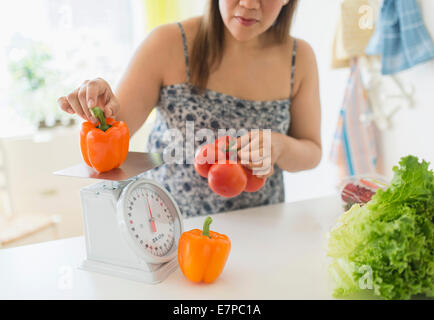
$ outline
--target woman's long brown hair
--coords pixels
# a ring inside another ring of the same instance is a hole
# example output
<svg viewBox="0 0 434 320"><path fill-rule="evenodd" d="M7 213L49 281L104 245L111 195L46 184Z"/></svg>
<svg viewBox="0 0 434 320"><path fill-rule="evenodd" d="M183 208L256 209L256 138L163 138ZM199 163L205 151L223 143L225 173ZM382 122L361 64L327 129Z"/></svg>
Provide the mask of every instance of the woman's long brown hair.
<svg viewBox="0 0 434 320"><path fill-rule="evenodd" d="M206 12L201 21L198 32L194 40L191 57L191 83L196 87L202 90L206 88L211 68L220 64L222 58L224 46L224 30L225 26L220 13L218 0L208 0L208 4ZM297 6L298 0L290 0L288 4L283 7L275 23L267 32L271 32L278 42L284 42L289 34L295 10Z"/></svg>

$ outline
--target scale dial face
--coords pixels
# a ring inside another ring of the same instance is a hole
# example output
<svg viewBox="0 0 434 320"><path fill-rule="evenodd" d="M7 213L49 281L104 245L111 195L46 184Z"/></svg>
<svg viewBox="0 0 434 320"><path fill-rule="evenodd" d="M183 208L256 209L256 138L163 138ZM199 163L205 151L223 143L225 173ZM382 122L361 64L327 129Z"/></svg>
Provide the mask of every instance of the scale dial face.
<svg viewBox="0 0 434 320"><path fill-rule="evenodd" d="M176 204L168 192L163 188L157 184L148 180L141 179L132 183L126 188L121 196L120 203L120 222L128 240L136 252L140 254L147 262L154 263L161 263L170 260L176 255L178 241L183 229L182 224L182 218Z"/></svg>

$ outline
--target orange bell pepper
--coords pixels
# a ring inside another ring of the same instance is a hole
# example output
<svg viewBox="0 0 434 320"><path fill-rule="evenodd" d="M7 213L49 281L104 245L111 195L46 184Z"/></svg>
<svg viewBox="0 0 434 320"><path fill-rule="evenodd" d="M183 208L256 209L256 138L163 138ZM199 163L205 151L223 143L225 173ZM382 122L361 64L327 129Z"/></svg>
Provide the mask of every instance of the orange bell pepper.
<svg viewBox="0 0 434 320"><path fill-rule="evenodd" d="M180 236L178 247L178 260L181 271L188 279L194 282L201 282L210 283L214 282L223 270L230 252L231 247L231 243L229 239L226 235L221 234L208 230L212 221L211 217L207 217L204 223L203 230L195 229L185 232Z"/></svg>
<svg viewBox="0 0 434 320"><path fill-rule="evenodd" d="M80 145L83 158L87 165L99 172L104 172L109 171L122 165L128 155L129 145L129 130L127 124L121 121L116 121L112 118L105 119L104 112L98 107L90 109L92 113L99 121L99 126L88 121L83 122L80 137Z"/></svg>

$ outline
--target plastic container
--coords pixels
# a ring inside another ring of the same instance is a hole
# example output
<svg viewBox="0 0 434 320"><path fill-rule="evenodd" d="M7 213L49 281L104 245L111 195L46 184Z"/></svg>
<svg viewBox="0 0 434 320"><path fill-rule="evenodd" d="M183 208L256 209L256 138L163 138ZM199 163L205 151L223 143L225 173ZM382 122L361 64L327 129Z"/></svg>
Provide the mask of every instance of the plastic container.
<svg viewBox="0 0 434 320"><path fill-rule="evenodd" d="M379 189L386 189L388 185L386 178L382 176L367 175L363 176L356 176L347 178L343 180L340 184L340 195L344 209L349 210L352 206L352 205L357 203L362 205L370 201L372 197L377 191Z"/></svg>

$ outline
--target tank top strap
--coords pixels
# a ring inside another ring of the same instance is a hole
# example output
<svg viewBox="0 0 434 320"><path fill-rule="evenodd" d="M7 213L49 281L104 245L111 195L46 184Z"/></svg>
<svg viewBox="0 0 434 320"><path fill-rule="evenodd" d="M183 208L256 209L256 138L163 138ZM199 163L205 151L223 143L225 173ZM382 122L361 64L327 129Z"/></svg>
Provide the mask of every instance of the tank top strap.
<svg viewBox="0 0 434 320"><path fill-rule="evenodd" d="M187 82L190 82L190 77L189 58L189 54L187 40L184 28L180 22L177 23L180 29L183 41L184 52L185 58L186 70L187 78Z"/></svg>
<svg viewBox="0 0 434 320"><path fill-rule="evenodd" d="M294 82L295 76L296 58L297 44L297 40L295 37L294 40L292 53L291 72L290 91L290 98L293 92Z"/></svg>

